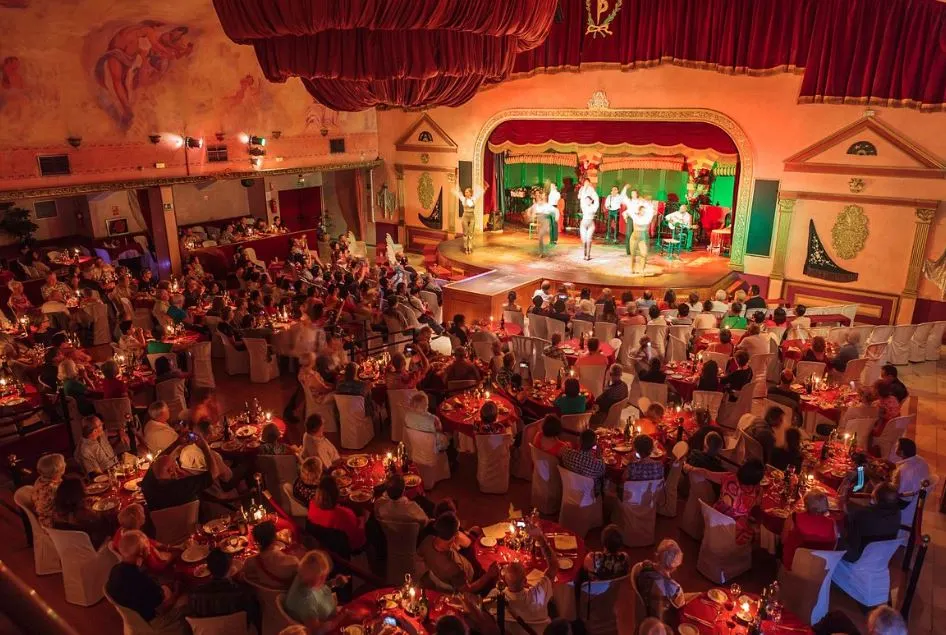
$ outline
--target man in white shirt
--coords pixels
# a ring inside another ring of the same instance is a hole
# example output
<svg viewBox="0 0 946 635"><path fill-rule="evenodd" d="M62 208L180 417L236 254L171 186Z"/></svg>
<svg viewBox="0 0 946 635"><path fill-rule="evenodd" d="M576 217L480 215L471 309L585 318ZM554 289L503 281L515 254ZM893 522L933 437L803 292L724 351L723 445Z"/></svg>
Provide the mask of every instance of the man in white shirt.
<svg viewBox="0 0 946 635"><path fill-rule="evenodd" d="M794 329L802 328L807 329L811 329L811 319L805 316L807 310L804 305L798 304L794 310L795 316L791 322L791 327Z"/></svg>
<svg viewBox="0 0 946 635"><path fill-rule="evenodd" d="M400 522L404 523L415 522L422 527L426 526L430 519L418 504L404 496L405 484L403 476L399 474L394 474L388 480L384 494L376 499L374 510L376 518L380 521Z"/></svg>
<svg viewBox="0 0 946 635"><path fill-rule="evenodd" d="M771 337L767 334L762 334L759 325L755 323L749 323L745 336L740 342L737 348L745 350L749 353L750 358L757 355L770 353L770 343Z"/></svg>
<svg viewBox="0 0 946 635"><path fill-rule="evenodd" d="M709 329L717 327L717 319L713 311L713 302L707 299L702 306L702 311L693 317L693 326L694 330L699 329Z"/></svg>
<svg viewBox="0 0 946 635"><path fill-rule="evenodd" d="M77 460L86 474L105 474L120 461L105 436L102 420L93 415L84 417L82 421L82 436L75 454ZM122 431L121 436L123 441L127 446L127 437Z"/></svg>
<svg viewBox="0 0 946 635"><path fill-rule="evenodd" d="M449 445L449 440L442 430L442 425L438 417L428 411L429 402L426 394L421 391L412 396L409 402L409 407L405 414L405 427L407 428L435 434L437 451L444 451Z"/></svg>
<svg viewBox="0 0 946 635"><path fill-rule="evenodd" d="M549 565L543 577L529 586L525 568L518 562L511 563L503 569L502 574L506 587L503 591L507 604L506 621L513 622L517 617L530 626L536 632L542 632L549 623L548 604L553 595L553 584L559 568L558 562L540 528L531 526L528 531L538 544Z"/></svg>
<svg viewBox="0 0 946 635"><path fill-rule="evenodd" d="M897 462L893 480L900 494L913 494L921 488L923 481L929 479L930 475L929 466L925 459L917 455L916 443L911 439L904 437L898 440L896 454L902 459Z"/></svg>
<svg viewBox="0 0 946 635"><path fill-rule="evenodd" d="M303 445L302 458L304 459L313 456L319 458L326 470L333 465L339 460L340 456L337 450L330 440L324 437L324 423L320 414L313 414L306 420L306 431L303 437Z"/></svg>
<svg viewBox="0 0 946 635"><path fill-rule="evenodd" d="M721 313L725 314L730 310L730 306L727 302L727 293L721 289L716 292L714 301L712 305L712 312Z"/></svg>
<svg viewBox="0 0 946 635"><path fill-rule="evenodd" d="M541 285L540 288L535 290L532 297L534 298L538 296L541 296L543 300L543 304L549 303L553 297L551 293L551 284L548 280L544 280Z"/></svg>
<svg viewBox="0 0 946 635"><path fill-rule="evenodd" d="M148 409L149 420L144 424L143 433L145 443L152 454L157 455L176 441L179 434L168 422L170 418L169 406L163 401L152 402Z"/></svg>

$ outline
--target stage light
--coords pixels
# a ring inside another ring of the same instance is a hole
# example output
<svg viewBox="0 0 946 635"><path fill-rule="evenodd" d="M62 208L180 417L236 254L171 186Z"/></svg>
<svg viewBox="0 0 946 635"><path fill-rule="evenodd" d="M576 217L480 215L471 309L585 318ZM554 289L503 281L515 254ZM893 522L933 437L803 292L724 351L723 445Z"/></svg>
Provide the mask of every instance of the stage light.
<svg viewBox="0 0 946 635"><path fill-rule="evenodd" d="M240 142L240 143L247 144L249 141L249 136L248 134L244 132L240 132L237 136L237 137Z"/></svg>
<svg viewBox="0 0 946 635"><path fill-rule="evenodd" d="M218 142L223 142L223 141L225 137L225 133L221 131L214 134Z"/></svg>
<svg viewBox="0 0 946 635"><path fill-rule="evenodd" d="M257 168L261 167L263 161L263 157L261 156L255 156L250 158L250 162L253 167Z"/></svg>
<svg viewBox="0 0 946 635"><path fill-rule="evenodd" d="M150 143L157 145L161 140L161 135L159 134L150 134L148 137Z"/></svg>
<svg viewBox="0 0 946 635"><path fill-rule="evenodd" d="M77 150L80 146L82 141L82 137L71 136L66 139L68 144Z"/></svg>
<svg viewBox="0 0 946 635"><path fill-rule="evenodd" d="M177 149L181 148L184 144L184 138L181 136L176 134L172 134L167 136L173 149Z"/></svg>
<svg viewBox="0 0 946 635"><path fill-rule="evenodd" d="M264 137L256 136L249 136L248 141L250 145L262 146L266 146L266 140Z"/></svg>
<svg viewBox="0 0 946 635"><path fill-rule="evenodd" d="M187 148L192 149L197 149L202 148L203 144L203 138L184 137L184 142Z"/></svg>

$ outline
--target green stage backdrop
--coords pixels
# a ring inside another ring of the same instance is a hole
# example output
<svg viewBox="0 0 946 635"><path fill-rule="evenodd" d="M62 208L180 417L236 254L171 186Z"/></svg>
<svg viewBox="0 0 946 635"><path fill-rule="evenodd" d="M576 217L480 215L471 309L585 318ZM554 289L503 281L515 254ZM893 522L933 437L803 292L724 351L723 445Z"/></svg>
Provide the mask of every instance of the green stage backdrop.
<svg viewBox="0 0 946 635"><path fill-rule="evenodd" d="M611 186L629 184L631 189L637 189L644 197L652 197L659 200L666 200L667 194L674 192L683 200L686 193L687 174L682 171L676 171L649 169L628 169L600 173L597 190L602 197L607 196ZM564 178L577 179L575 169L571 167L524 163L522 164L505 164L504 169L504 185L506 189L524 186L528 187L544 184L547 180L556 183L560 188Z"/></svg>

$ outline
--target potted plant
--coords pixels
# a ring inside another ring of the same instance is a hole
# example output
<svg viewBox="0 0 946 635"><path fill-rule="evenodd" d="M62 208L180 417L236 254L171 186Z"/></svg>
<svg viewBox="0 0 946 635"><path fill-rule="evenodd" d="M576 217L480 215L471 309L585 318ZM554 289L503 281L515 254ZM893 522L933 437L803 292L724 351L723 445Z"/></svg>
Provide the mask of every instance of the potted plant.
<svg viewBox="0 0 946 635"><path fill-rule="evenodd" d="M31 212L27 209L14 207L5 211L2 217L0 217L0 229L8 234L17 238L21 244L27 245L31 243L33 234L39 229L38 225L31 220Z"/></svg>

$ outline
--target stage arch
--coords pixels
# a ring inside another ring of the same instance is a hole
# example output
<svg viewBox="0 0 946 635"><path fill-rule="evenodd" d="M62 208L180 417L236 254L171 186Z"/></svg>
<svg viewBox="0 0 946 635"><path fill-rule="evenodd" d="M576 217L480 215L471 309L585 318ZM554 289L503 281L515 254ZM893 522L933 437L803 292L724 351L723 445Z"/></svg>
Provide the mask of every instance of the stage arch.
<svg viewBox="0 0 946 635"><path fill-rule="evenodd" d="M749 211L753 180L754 158L751 145L746 134L734 120L719 111L708 109L650 109L594 107L594 97L588 109L509 109L496 113L485 122L475 140L473 156L473 183L482 183L484 176L483 163L488 141L494 130L503 122L516 120L563 121L571 120L602 121L702 122L714 125L729 135L736 147L740 163L737 198L734 202L733 234L729 268L739 271L743 270L748 233ZM478 238L482 240L483 204L481 199L476 206L477 219L476 223Z"/></svg>

